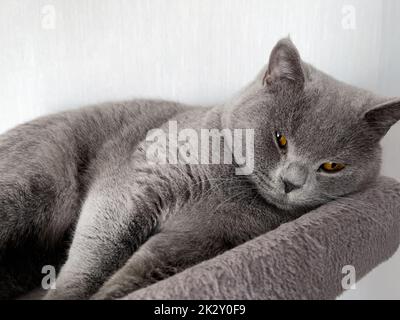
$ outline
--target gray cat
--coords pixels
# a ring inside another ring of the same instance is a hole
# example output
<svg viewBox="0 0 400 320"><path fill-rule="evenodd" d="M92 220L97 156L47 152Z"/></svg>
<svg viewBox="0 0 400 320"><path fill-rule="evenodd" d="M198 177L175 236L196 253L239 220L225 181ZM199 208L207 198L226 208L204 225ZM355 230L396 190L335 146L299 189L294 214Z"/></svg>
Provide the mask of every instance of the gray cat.
<svg viewBox="0 0 400 320"><path fill-rule="evenodd" d="M45 299L107 299L118 298L214 256L277 227L326 202L363 189L373 182L379 173L381 152L379 141L400 118L400 100L389 100L339 82L303 62L291 41L283 38L273 50L268 64L251 84L235 98L223 105L210 108L189 106L163 101L137 101L86 108L45 117L17 127L0 137L0 298L14 298L40 285L42 265L60 266L56 289L48 292ZM249 175L236 175L237 163L201 165L191 164L154 165L148 162L145 137L148 131L155 128L165 128L170 120L177 121L179 129L254 129L254 171Z"/></svg>

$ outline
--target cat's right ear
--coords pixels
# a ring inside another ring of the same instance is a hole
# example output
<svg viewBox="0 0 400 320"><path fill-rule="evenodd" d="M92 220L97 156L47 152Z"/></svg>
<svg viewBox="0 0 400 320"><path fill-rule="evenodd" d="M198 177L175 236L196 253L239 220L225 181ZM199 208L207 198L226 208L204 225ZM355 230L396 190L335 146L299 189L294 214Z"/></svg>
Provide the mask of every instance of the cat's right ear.
<svg viewBox="0 0 400 320"><path fill-rule="evenodd" d="M263 85L272 88L285 84L301 90L304 88L305 76L303 71L301 59L298 50L290 39L291 38L284 38L278 42L272 51L270 56L268 68L263 79Z"/></svg>
<svg viewBox="0 0 400 320"><path fill-rule="evenodd" d="M392 99L388 101L379 104L370 108L365 112L363 116L366 121L376 134L379 139L383 138L393 125L397 123L400 119L400 98Z"/></svg>

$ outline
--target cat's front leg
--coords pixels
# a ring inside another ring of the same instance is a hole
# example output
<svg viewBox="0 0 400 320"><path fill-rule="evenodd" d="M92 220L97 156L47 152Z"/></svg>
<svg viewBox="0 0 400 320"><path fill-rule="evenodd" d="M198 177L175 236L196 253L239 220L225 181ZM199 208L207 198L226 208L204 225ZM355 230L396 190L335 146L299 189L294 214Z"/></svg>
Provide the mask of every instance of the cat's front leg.
<svg viewBox="0 0 400 320"><path fill-rule="evenodd" d="M196 234L195 230L188 232L183 230L192 228L187 225L182 225L181 228L162 232L153 236L145 243L141 247L126 263L123 267L116 272L100 289L91 299L96 300L109 300L122 298L136 290L143 288L163 279L173 275L193 265L218 254L229 248L221 238L211 238L205 234Z"/></svg>
<svg viewBox="0 0 400 320"><path fill-rule="evenodd" d="M88 197L83 206L67 261L61 270L56 282L56 289L48 293L45 299L86 299L96 292L105 281L119 268L124 264L138 247L150 237L157 227L160 218L167 212L169 207L176 203L177 191L172 188L169 182L172 177L150 169L134 170L130 171L119 168L119 174L101 179L91 190Z"/></svg>
<svg viewBox="0 0 400 320"><path fill-rule="evenodd" d="M51 291L46 295L45 299L85 299L95 292L112 273L125 262L134 251L149 235L155 228L157 221L156 211L141 201L139 192L132 194L128 187L109 184L91 191L83 207L66 263L62 268L56 282L56 289Z"/></svg>
<svg viewBox="0 0 400 320"><path fill-rule="evenodd" d="M121 298L134 291L147 286L156 281L176 273L178 269L172 267L167 256L169 250L171 246L177 246L177 243L171 243L171 239L163 233L155 235L151 238L127 261L125 265L114 274L100 289L91 299L96 300L108 300Z"/></svg>

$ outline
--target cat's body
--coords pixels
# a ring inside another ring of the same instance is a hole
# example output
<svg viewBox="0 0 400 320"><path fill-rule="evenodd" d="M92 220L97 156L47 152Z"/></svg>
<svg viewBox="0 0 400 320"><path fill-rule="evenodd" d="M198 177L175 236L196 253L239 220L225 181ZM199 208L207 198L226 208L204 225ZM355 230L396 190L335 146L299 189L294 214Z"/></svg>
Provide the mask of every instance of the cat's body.
<svg viewBox="0 0 400 320"><path fill-rule="evenodd" d="M121 104L99 106L47 117L22 125L0 137L0 298L14 297L40 284L42 266L63 263L70 238L72 243L65 263L61 269L57 281L57 289L49 291L47 299L116 298L212 257L272 229L325 202L365 188L379 174L380 160L379 140L399 118L399 101L389 102L364 91L340 83L302 62L290 40L282 40L274 49L268 67L237 97L224 105L211 108L191 107L163 101L137 101ZM170 121L176 121L179 129L255 129L254 172L247 176L236 175L236 164L183 164L155 165L148 162L144 140L149 130L156 128L165 129ZM345 164L334 172L320 172L328 162L332 170L332 161ZM285 140L275 140L285 133Z"/></svg>

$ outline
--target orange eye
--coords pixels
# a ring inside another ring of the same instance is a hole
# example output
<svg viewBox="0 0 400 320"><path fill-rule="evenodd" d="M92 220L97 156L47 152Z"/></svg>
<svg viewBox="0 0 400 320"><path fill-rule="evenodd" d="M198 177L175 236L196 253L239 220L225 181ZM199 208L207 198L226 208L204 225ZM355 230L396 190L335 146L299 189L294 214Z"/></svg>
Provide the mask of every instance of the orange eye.
<svg viewBox="0 0 400 320"><path fill-rule="evenodd" d="M321 168L322 170L329 173L336 173L344 169L345 167L345 165L344 164L329 162L325 163L321 166Z"/></svg>
<svg viewBox="0 0 400 320"><path fill-rule="evenodd" d="M286 137L278 132L277 131L276 136L277 142L279 146L279 147L283 149L287 147L288 142Z"/></svg>

